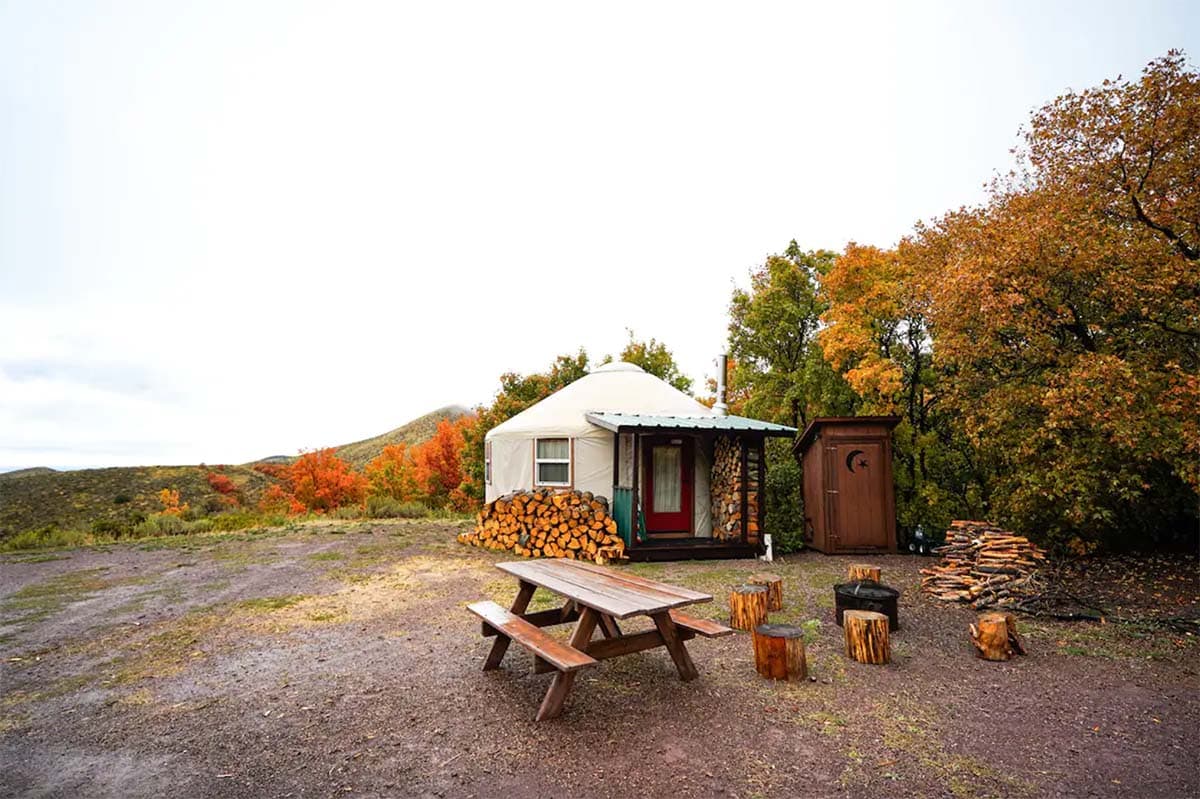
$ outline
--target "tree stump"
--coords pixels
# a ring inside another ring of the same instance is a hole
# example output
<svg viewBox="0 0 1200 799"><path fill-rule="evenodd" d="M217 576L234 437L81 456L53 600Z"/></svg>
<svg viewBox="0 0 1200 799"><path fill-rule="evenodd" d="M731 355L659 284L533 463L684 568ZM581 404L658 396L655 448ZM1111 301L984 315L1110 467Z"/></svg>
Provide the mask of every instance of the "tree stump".
<svg viewBox="0 0 1200 799"><path fill-rule="evenodd" d="M803 632L800 627L786 624L760 624L754 630L755 667L759 674L770 679L804 681L807 677L807 671Z"/></svg>
<svg viewBox="0 0 1200 799"><path fill-rule="evenodd" d="M859 662L870 664L887 664L890 660L889 622L887 615L870 611L854 610L846 610L843 614L846 655Z"/></svg>
<svg viewBox="0 0 1200 799"><path fill-rule="evenodd" d="M861 563L859 564L850 564L848 571L848 577L851 582L863 580L870 580L876 582L881 582L881 571L880 567Z"/></svg>
<svg viewBox="0 0 1200 799"><path fill-rule="evenodd" d="M1013 614L994 612L984 614L979 617L976 624L969 625L972 642L980 658L991 661L1007 661L1015 654L1026 655L1026 650L1016 628L1016 622Z"/></svg>
<svg viewBox="0 0 1200 799"><path fill-rule="evenodd" d="M767 588L759 585L741 585L735 587L729 597L731 620L731 626L737 629L752 631L759 625L767 622Z"/></svg>
<svg viewBox="0 0 1200 799"><path fill-rule="evenodd" d="M749 584L765 586L768 590L767 605L768 611L779 611L783 609L783 581L781 576L765 573L753 574L748 580Z"/></svg>

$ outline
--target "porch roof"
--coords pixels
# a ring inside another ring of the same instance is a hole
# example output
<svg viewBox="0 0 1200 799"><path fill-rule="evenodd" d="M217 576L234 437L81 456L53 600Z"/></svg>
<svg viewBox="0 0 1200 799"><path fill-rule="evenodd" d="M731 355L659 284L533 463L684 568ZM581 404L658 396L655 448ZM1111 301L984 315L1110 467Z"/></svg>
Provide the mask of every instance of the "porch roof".
<svg viewBox="0 0 1200 799"><path fill-rule="evenodd" d="M708 431L734 433L756 433L768 436L792 437L799 431L795 428L739 416L695 415L665 415L637 414L602 411L595 411L584 414L587 421L602 428L615 432L635 430Z"/></svg>

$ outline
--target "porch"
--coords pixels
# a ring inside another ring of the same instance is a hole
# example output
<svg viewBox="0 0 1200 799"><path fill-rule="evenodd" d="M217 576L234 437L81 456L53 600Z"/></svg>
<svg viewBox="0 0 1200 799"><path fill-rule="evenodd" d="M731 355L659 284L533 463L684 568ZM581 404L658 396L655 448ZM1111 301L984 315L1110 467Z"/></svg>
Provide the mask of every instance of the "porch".
<svg viewBox="0 0 1200 799"><path fill-rule="evenodd" d="M587 421L614 433L612 514L632 560L669 560L755 557L764 551L765 509L762 493L766 481L765 440L769 437L793 437L797 432L794 428L737 416L662 416L605 412L586 413Z"/></svg>

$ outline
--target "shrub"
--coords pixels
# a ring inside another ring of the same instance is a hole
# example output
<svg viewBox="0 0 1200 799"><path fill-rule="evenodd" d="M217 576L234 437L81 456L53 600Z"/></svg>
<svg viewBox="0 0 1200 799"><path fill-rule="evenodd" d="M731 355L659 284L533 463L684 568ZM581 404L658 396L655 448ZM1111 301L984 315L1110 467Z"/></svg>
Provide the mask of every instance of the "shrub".
<svg viewBox="0 0 1200 799"><path fill-rule="evenodd" d="M237 488L233 481L226 475L213 472L209 472L206 476L207 482L213 490L223 495L233 495L237 493Z"/></svg>
<svg viewBox="0 0 1200 799"><path fill-rule="evenodd" d="M126 504L132 501L129 495L122 493L118 493L114 498L113 502L118 505L122 504Z"/></svg>
<svg viewBox="0 0 1200 799"><path fill-rule="evenodd" d="M109 519L96 519L91 523L90 528L92 534L96 536L118 538L128 534L130 530L130 525L117 520Z"/></svg>
<svg viewBox="0 0 1200 799"><path fill-rule="evenodd" d="M44 548L75 547L87 544L88 534L80 530L62 529L53 524L44 527L20 532L0 542L0 550L9 551Z"/></svg>
<svg viewBox="0 0 1200 799"><path fill-rule="evenodd" d="M359 505L343 505L330 512L329 516L336 519L348 520L351 519L360 519L365 515L363 507Z"/></svg>
<svg viewBox="0 0 1200 799"><path fill-rule="evenodd" d="M779 441L768 442L767 453L767 472L765 489L766 531L772 535L773 546L777 554L798 551L804 547L804 522L801 469L786 445L791 441L783 442L786 446L779 446Z"/></svg>
<svg viewBox="0 0 1200 799"><path fill-rule="evenodd" d="M405 502L386 496L372 496L367 499L366 515L371 518L424 518L430 515L429 509L421 503L413 502Z"/></svg>
<svg viewBox="0 0 1200 799"><path fill-rule="evenodd" d="M136 538L172 535L182 534L185 530L187 523L177 515L164 513L152 515L132 529L132 536Z"/></svg>

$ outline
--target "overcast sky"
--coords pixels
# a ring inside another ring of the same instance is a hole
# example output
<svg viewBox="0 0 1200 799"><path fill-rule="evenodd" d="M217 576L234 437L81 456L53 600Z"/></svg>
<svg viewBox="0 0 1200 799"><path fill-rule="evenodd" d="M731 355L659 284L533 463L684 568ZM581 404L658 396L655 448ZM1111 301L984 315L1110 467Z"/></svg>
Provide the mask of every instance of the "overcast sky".
<svg viewBox="0 0 1200 799"><path fill-rule="evenodd" d="M730 288L794 237L805 248L894 243L916 222L979 199L988 176L1007 167L1019 127L1032 109L1060 93L1138 70L1173 46L1200 58L1200 3L1093 2L894 4L622 4L202 2L80 3L0 2L0 469L242 461L375 435L442 405L487 402L504 370L541 370L556 354L584 346L595 357L620 349L627 327L667 342L688 374L702 381L723 345Z"/></svg>

